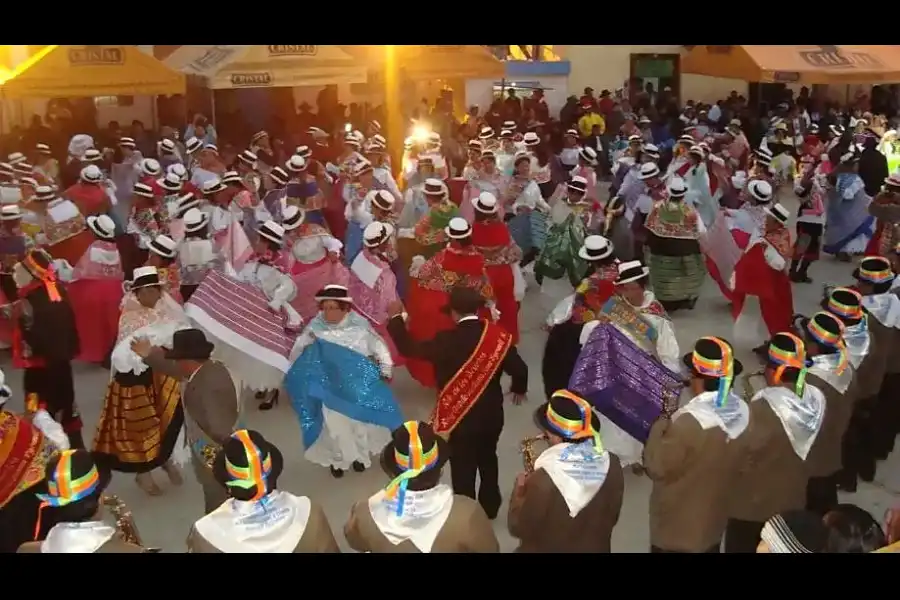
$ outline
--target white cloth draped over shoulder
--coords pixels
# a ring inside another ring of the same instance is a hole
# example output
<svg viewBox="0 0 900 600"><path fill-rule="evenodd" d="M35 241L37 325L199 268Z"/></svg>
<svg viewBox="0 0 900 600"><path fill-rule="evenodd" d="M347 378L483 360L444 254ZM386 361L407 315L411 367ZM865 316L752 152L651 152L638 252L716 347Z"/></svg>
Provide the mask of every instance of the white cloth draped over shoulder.
<svg viewBox="0 0 900 600"><path fill-rule="evenodd" d="M256 502L229 499L212 512L196 522L194 528L206 541L223 553L293 553L306 530L312 507L310 499L305 496L296 496L287 492L276 490Z"/></svg>
<svg viewBox="0 0 900 600"><path fill-rule="evenodd" d="M128 293L123 300L117 341L112 353L111 361L113 372L141 374L149 368L143 360L131 350L131 342L138 338L147 339L153 346L171 348L174 332L191 327L183 308L164 292L154 308L149 308L142 306L133 293Z"/></svg>

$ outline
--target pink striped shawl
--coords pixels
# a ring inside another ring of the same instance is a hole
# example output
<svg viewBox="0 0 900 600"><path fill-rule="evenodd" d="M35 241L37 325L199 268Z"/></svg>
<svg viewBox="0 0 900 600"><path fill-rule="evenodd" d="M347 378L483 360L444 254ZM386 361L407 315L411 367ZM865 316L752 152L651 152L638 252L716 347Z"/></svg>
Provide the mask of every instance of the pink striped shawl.
<svg viewBox="0 0 900 600"><path fill-rule="evenodd" d="M288 358L297 334L285 331L283 314L272 312L268 305L268 300L263 292L254 285L235 281L216 271L211 270L189 300L188 307L192 305L204 311L210 318L236 335L286 358Z"/></svg>

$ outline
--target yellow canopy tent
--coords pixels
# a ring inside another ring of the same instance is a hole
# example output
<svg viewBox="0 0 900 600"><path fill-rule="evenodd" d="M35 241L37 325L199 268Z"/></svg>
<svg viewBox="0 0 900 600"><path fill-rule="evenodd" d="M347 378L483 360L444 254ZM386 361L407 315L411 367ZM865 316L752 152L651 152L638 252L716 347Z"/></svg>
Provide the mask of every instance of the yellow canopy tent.
<svg viewBox="0 0 900 600"><path fill-rule="evenodd" d="M416 80L443 79L477 79L502 78L505 72L504 64L492 55L488 49L479 45L394 45L394 54L396 63L409 79ZM385 46L365 46L366 59L373 68L382 68L386 59Z"/></svg>
<svg viewBox="0 0 900 600"><path fill-rule="evenodd" d="M184 74L172 70L155 58L143 52L135 46L76 46L50 45L16 67L11 74L0 75L0 94L6 98L38 98L183 94L186 88Z"/></svg>
<svg viewBox="0 0 900 600"><path fill-rule="evenodd" d="M732 78L751 82L774 83L830 84L877 83L900 82L900 46L833 46L747 45L717 46L697 45L681 60L681 72L715 77Z"/></svg>

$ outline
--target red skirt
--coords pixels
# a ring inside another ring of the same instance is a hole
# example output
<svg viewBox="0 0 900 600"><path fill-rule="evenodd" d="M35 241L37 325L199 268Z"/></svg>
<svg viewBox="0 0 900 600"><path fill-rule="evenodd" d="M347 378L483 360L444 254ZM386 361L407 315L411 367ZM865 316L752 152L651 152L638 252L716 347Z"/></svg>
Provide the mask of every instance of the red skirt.
<svg viewBox="0 0 900 600"><path fill-rule="evenodd" d="M515 298L513 267L509 265L497 265L485 267L490 282L493 288L496 300L496 307L500 314L498 323L513 336L513 345L517 345L519 337L518 314L518 304Z"/></svg>
<svg viewBox="0 0 900 600"><path fill-rule="evenodd" d="M732 315L736 321L743 308L745 299L749 295L758 297L763 320L770 335L792 330L793 307L792 290L790 279L786 273L772 269L764 259L764 244L758 244L742 257L735 269L735 289L733 293Z"/></svg>
<svg viewBox="0 0 900 600"><path fill-rule="evenodd" d="M341 241L345 239L347 224L345 216L345 202L343 198L343 185L345 184L341 183L332 187L332 193L327 199L326 204L322 211L325 220L333 237Z"/></svg>
<svg viewBox="0 0 900 600"><path fill-rule="evenodd" d="M422 288L417 282L413 282L409 290L408 313L409 319L408 328L410 337L416 341L424 341L431 340L437 333L453 328L454 324L450 316L441 310L448 304L448 293L441 291L436 291ZM406 368L412 377L423 386L436 389L436 380L433 366L430 361L412 357L406 357Z"/></svg>
<svg viewBox="0 0 900 600"><path fill-rule="evenodd" d="M865 256L876 256L880 255L881 238L882 238L884 230L884 221L878 220L875 232L868 243L865 252Z"/></svg>
<svg viewBox="0 0 900 600"><path fill-rule="evenodd" d="M721 275L715 262L711 260L708 256L704 256L705 263L709 276L717 285L723 295L729 303L733 302L733 293L728 284ZM735 241L736 245L743 251L749 243L750 235L744 231L739 229L732 229L730 232Z"/></svg>
<svg viewBox="0 0 900 600"><path fill-rule="evenodd" d="M114 346L117 338L121 302L123 295L122 281L110 279L86 279L75 281L69 284L67 289L74 314L80 343L80 351L75 360L98 364L104 361Z"/></svg>

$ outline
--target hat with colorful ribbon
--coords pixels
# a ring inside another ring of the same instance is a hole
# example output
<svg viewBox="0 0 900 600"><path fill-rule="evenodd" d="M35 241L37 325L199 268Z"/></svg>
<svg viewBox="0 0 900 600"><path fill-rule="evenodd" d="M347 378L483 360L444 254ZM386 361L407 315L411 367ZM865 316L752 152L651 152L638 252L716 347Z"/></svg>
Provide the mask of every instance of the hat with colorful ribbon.
<svg viewBox="0 0 900 600"><path fill-rule="evenodd" d="M535 416L535 421L538 427L569 442L578 442L588 440L592 440L595 450L601 454L604 450L600 435L600 419L594 412L589 402L567 389L562 389L553 393L550 400L537 409Z"/></svg>
<svg viewBox="0 0 900 600"><path fill-rule="evenodd" d="M433 431L431 425L418 421L408 421L392 432L392 441L382 450L381 461L382 467L392 480L385 489L387 498L397 502L396 515L402 515L406 494L409 489L415 490L415 478L426 472L441 468L449 458L449 445Z"/></svg>
<svg viewBox="0 0 900 600"><path fill-rule="evenodd" d="M785 370L789 368L797 369L799 372L794 390L797 395L802 395L805 387L805 380L809 365L807 360L805 344L798 336L788 332L781 332L773 336L768 348L768 363L775 368L774 381L780 384Z"/></svg>
<svg viewBox="0 0 900 600"><path fill-rule="evenodd" d="M47 507L59 508L71 505L101 494L109 483L111 476L109 470L100 468L89 451L80 449L76 450L61 450L52 457L47 465L45 473L47 492L35 494L41 503L40 511ZM34 538L38 537L41 527L41 515L39 511Z"/></svg>
<svg viewBox="0 0 900 600"><path fill-rule="evenodd" d="M231 496L244 501L259 501L274 489L274 485L283 468L283 458L279 450L256 431L243 429L234 432L224 444L213 464L213 475L216 481L228 489Z"/></svg>
<svg viewBox="0 0 900 600"><path fill-rule="evenodd" d="M890 261L887 258L879 256L869 256L862 259L858 268L854 271L853 275L858 281L876 285L887 284L893 281L895 277Z"/></svg>
<svg viewBox="0 0 900 600"><path fill-rule="evenodd" d="M820 345L830 349L837 349L840 356L836 371L838 375L842 374L848 365L848 356L843 338L845 326L838 316L824 311L815 314L806 324L806 330L811 339Z"/></svg>
<svg viewBox="0 0 900 600"><path fill-rule="evenodd" d="M844 321L857 321L863 318L864 314L862 306L862 295L854 289L843 287L832 289L822 304L822 308L826 311L837 316Z"/></svg>
<svg viewBox="0 0 900 600"><path fill-rule="evenodd" d="M724 405L733 386L734 379L743 371L743 365L739 360L735 359L732 347L728 342L718 337L709 336L701 338L696 342L693 352L684 355L683 362L692 372L705 378L718 379L719 383L716 405L720 407Z"/></svg>
<svg viewBox="0 0 900 600"><path fill-rule="evenodd" d="M62 300L59 289L57 285L57 279L55 271L52 265L52 258L47 252L42 249L35 249L28 252L21 262L22 267L36 280L42 283L47 292L48 298L51 302L58 302Z"/></svg>

